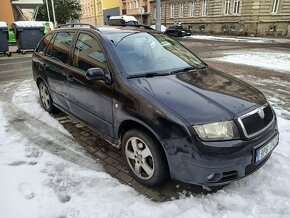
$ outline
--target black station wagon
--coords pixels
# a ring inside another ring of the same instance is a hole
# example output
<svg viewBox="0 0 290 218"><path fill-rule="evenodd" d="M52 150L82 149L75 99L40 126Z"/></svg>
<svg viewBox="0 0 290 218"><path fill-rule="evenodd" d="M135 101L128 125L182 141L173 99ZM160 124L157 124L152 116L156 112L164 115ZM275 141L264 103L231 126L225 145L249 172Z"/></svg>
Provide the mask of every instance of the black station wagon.
<svg viewBox="0 0 290 218"><path fill-rule="evenodd" d="M279 140L276 115L264 96L260 91L244 82L225 73L210 68L199 58L178 42L159 32L140 26L122 26L97 28L92 26L83 26L79 24L57 29L43 37L33 55L33 74L38 87L42 106L46 111L51 112L56 107L90 127L113 145L121 149L129 171L136 180L148 186L158 185L168 179L208 186L223 185L247 176L262 166L269 158Z"/></svg>

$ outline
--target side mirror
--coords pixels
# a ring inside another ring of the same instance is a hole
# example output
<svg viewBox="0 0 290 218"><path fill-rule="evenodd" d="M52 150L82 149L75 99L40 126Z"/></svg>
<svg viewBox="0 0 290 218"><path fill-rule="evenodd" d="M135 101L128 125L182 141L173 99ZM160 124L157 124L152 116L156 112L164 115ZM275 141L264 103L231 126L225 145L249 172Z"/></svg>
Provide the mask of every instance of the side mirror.
<svg viewBox="0 0 290 218"><path fill-rule="evenodd" d="M87 70L86 79L90 81L93 80L103 80L105 79L105 75L104 71L100 68L91 68Z"/></svg>

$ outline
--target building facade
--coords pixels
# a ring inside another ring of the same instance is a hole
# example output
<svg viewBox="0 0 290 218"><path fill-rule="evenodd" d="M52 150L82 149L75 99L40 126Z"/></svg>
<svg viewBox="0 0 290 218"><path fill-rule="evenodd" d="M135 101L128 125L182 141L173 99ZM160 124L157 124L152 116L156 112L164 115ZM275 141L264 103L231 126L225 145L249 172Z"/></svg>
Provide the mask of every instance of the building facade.
<svg viewBox="0 0 290 218"><path fill-rule="evenodd" d="M121 15L128 15L133 16L140 22L138 23L146 24L150 24L150 0L119 0L121 5L120 12ZM142 16L141 14L141 9L143 12Z"/></svg>
<svg viewBox="0 0 290 218"><path fill-rule="evenodd" d="M10 25L10 24L14 22L14 18L11 2L10 0L1 0L0 15L0 21L3 21Z"/></svg>
<svg viewBox="0 0 290 218"><path fill-rule="evenodd" d="M0 21L3 21L10 25L12 23L15 21L28 20L35 20L36 17L38 12L39 6L43 5L43 0L0 0L1 1L0 14Z"/></svg>
<svg viewBox="0 0 290 218"><path fill-rule="evenodd" d="M274 36L286 36L290 29L290 0L161 0L161 12L162 24L168 26L181 21L182 25L192 30L192 32L207 33L217 33L237 35ZM150 14L150 22L155 25L156 19L156 2L151 0L151 10L155 12Z"/></svg>
<svg viewBox="0 0 290 218"><path fill-rule="evenodd" d="M80 1L82 8L82 13L81 22L99 26L103 26L108 23L109 16L120 15L120 0L80 0Z"/></svg>

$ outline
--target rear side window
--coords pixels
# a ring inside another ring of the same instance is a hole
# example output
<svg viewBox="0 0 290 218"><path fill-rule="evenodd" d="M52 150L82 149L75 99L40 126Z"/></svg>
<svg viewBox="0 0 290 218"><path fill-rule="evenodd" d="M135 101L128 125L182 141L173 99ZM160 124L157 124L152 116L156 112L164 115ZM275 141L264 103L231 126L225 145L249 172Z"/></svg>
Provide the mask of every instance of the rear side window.
<svg viewBox="0 0 290 218"><path fill-rule="evenodd" d="M47 55L54 59L59 61L63 63L67 63L69 54L69 51L73 40L74 34L75 33L69 32L58 32L54 38L53 44L52 42L47 52Z"/></svg>
<svg viewBox="0 0 290 218"><path fill-rule="evenodd" d="M46 47L49 43L52 37L52 34L50 34L46 36L40 43L36 50L36 52L40 52L44 53Z"/></svg>
<svg viewBox="0 0 290 218"><path fill-rule="evenodd" d="M81 33L78 38L74 52L74 66L79 69L86 71L91 68L101 68L105 71L107 64L106 66L106 61L105 56L98 41L89 35L82 33Z"/></svg>

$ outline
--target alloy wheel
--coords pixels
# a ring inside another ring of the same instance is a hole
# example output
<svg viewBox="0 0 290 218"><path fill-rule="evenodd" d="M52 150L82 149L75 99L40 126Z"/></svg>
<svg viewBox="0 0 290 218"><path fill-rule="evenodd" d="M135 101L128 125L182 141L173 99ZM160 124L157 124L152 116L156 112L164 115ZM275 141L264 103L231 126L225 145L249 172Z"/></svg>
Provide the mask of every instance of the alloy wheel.
<svg viewBox="0 0 290 218"><path fill-rule="evenodd" d="M142 178L140 179L146 180L150 179L154 174L155 169L153 156L149 148L144 141L137 137L132 137L127 140L125 151L126 159L131 169L137 177Z"/></svg>
<svg viewBox="0 0 290 218"><path fill-rule="evenodd" d="M42 84L40 86L40 96L42 104L45 108L46 110L50 110L49 109L51 105L51 102L48 90L46 86Z"/></svg>

